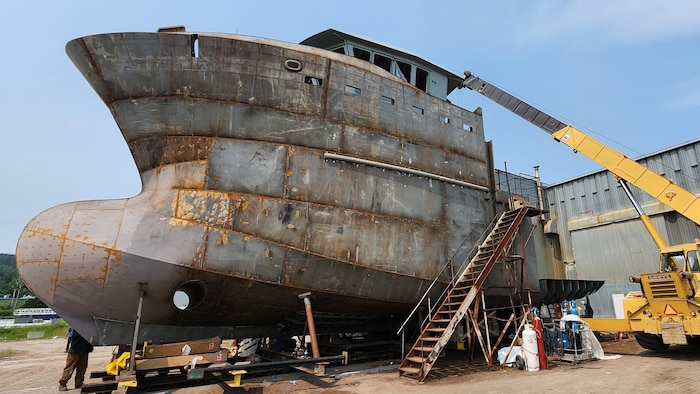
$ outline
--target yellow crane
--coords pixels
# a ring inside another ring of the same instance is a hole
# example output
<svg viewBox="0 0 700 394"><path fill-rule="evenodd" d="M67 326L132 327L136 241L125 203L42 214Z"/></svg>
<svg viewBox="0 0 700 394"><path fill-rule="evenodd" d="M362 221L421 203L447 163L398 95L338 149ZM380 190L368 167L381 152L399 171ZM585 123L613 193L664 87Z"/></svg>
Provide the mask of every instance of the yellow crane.
<svg viewBox="0 0 700 394"><path fill-rule="evenodd" d="M555 139L596 162L614 174L617 180L638 213L642 222L660 251L659 271L630 277L630 281L641 284L641 290L628 293L623 300L625 319L585 319L593 331L633 332L639 344L645 348L658 351L667 349L672 343L684 345L694 340L700 341L700 239L685 244L669 246L631 193L627 183L634 185L700 226L700 198L676 184L572 126L564 123L517 98L488 82L465 71L465 78L460 86L479 93L547 132Z"/></svg>

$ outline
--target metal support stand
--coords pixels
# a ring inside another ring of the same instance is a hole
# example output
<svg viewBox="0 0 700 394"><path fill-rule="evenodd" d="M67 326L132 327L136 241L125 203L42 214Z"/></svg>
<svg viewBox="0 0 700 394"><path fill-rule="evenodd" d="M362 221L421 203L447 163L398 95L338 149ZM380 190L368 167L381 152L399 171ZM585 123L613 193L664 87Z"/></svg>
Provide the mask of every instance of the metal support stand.
<svg viewBox="0 0 700 394"><path fill-rule="evenodd" d="M139 299L136 317L135 317L133 337L130 352L129 372L134 376L136 372L135 367L135 357L136 349L138 342L138 335L140 327L141 316L142 312L143 301L145 294L143 288L139 290Z"/></svg>
<svg viewBox="0 0 700 394"><path fill-rule="evenodd" d="M487 360L488 365L492 365L492 357L493 351L491 347L491 337L489 327L489 321L488 317L486 301L485 296L485 291L480 291L481 298L481 302L483 313L485 333L486 345L489 351L485 353Z"/></svg>
<svg viewBox="0 0 700 394"><path fill-rule="evenodd" d="M307 319L307 323L309 327L309 333L311 340L312 352L313 358L320 358L320 353L317 339L316 334L315 326L312 313L311 303L309 297L311 294L310 292L306 292L298 295L299 298L303 300L305 307L306 315Z"/></svg>

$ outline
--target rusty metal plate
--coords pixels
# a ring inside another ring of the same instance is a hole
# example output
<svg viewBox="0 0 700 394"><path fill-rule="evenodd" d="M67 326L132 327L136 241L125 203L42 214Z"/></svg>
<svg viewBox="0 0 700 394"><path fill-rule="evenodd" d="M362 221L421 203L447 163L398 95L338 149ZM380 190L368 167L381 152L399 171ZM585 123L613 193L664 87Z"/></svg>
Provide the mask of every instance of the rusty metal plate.
<svg viewBox="0 0 700 394"><path fill-rule="evenodd" d="M204 265L205 269L239 277L255 279L273 283L279 283L284 281L283 274L283 269L285 254L285 248L262 240L258 238L228 231L212 229L208 235L206 254L204 258Z"/></svg>
<svg viewBox="0 0 700 394"><path fill-rule="evenodd" d="M368 166L358 165L332 160L326 161L315 152L304 149L297 149L290 161L290 166L293 170L289 174L288 186L290 198L331 206L345 207L367 212L374 212L399 218L412 219L433 223L441 221L444 202L442 195L443 184L436 181Z"/></svg>
<svg viewBox="0 0 700 394"><path fill-rule="evenodd" d="M211 153L208 188L213 190L232 191L282 197L284 196L284 178L287 156L287 147L278 145L265 144L235 140L229 140L219 139L214 145Z"/></svg>

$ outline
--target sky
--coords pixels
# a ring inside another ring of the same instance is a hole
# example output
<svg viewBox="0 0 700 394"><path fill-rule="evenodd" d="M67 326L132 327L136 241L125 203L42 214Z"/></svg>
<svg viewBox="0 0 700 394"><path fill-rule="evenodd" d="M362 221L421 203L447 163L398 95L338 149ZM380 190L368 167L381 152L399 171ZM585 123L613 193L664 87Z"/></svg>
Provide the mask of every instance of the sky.
<svg viewBox="0 0 700 394"><path fill-rule="evenodd" d="M297 42L329 28L372 39L409 51L461 76L465 69L565 122L570 123L633 158L699 138L700 109L700 2L689 0L589 0L397 1L355 0L351 2L299 0L295 1L197 1L113 1L6 1L0 17L3 57L0 67L3 83L0 92L0 174L3 186L0 195L4 215L0 223L0 253L15 253L16 243L25 225L40 212L65 202L132 197L141 191L141 182L132 158L111 114L65 54L65 44L73 38L100 33L136 31L153 32L164 26L185 25L188 31L234 33ZM537 165L544 183L555 183L597 170L601 167L551 139L546 133L472 91L460 90L448 97L453 103L470 110L482 106L486 139L494 142L496 167L532 176Z"/></svg>

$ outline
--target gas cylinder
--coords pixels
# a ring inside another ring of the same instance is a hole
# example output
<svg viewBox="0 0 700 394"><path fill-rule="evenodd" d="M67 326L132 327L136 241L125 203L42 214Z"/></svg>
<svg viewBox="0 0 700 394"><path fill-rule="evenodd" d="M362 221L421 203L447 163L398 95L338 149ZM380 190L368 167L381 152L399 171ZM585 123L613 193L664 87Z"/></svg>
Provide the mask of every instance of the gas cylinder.
<svg viewBox="0 0 700 394"><path fill-rule="evenodd" d="M523 352L524 352L527 369L529 371L539 371L539 359L538 352L537 335L532 325L533 324L526 324L522 334Z"/></svg>
<svg viewBox="0 0 700 394"><path fill-rule="evenodd" d="M532 319L533 323L533 328L537 335L538 354L539 364L540 369L547 370L547 359L544 342L542 321L539 315L537 308L533 308L533 315Z"/></svg>
<svg viewBox="0 0 700 394"><path fill-rule="evenodd" d="M562 317L569 314L570 313L570 309L569 301L565 300L561 302L561 305Z"/></svg>
<svg viewBox="0 0 700 394"><path fill-rule="evenodd" d="M573 315L579 315L575 300L571 300L570 303L569 307L570 309L569 313ZM572 322L572 329L577 330L579 329L579 323L577 322Z"/></svg>

